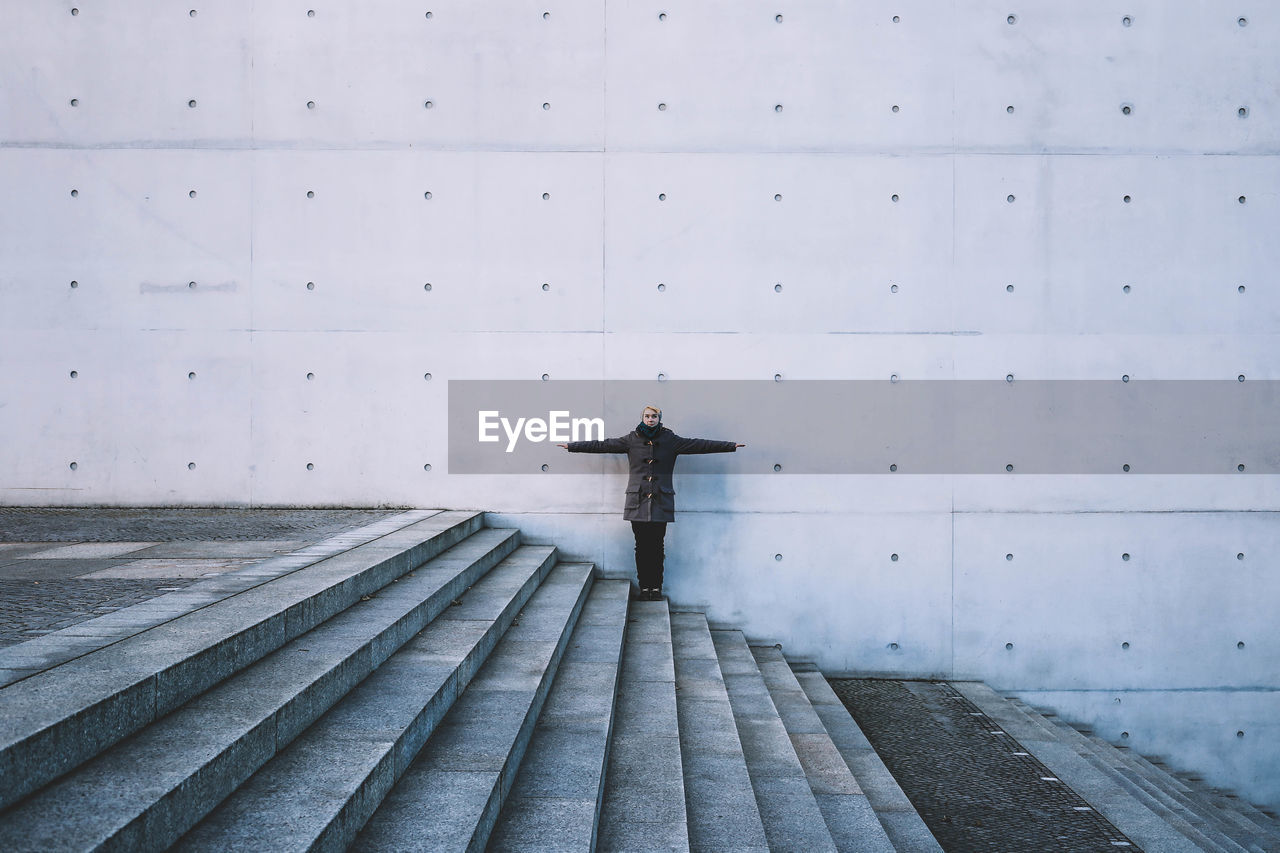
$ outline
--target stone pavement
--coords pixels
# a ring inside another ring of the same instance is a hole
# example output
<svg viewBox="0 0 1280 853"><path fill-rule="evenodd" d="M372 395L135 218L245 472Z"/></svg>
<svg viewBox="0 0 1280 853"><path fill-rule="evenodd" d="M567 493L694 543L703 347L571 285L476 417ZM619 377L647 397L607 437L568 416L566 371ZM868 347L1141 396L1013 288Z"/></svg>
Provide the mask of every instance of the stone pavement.
<svg viewBox="0 0 1280 853"><path fill-rule="evenodd" d="M77 624L189 586L199 580L231 573L296 550L351 529L396 514L381 510L292 510L201 508L28 508L0 507L0 647L10 646L73 627Z"/></svg>

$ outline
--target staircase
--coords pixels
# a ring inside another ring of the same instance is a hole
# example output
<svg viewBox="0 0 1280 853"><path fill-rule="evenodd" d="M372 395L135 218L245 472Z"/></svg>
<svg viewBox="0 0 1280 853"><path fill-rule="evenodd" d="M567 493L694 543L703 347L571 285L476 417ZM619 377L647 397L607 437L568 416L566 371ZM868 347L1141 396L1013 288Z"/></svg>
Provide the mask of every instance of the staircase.
<svg viewBox="0 0 1280 853"><path fill-rule="evenodd" d="M941 849L820 672L793 670L776 647L751 647L739 631L713 629L701 613L671 611L667 602L631 602L626 581L600 579L590 564L560 560L554 547L522 544L519 531L487 528L479 512L410 511L350 539L353 547L294 553L230 577L208 579L174 594L78 626L60 662L13 673L0 698L0 850L452 850L935 851ZM1279 850L1280 828L1265 814L1175 779L1160 768L969 683L958 688L1017 736L1107 798L1108 809L1122 821L1154 821L1185 846L1147 846L1146 850Z"/></svg>

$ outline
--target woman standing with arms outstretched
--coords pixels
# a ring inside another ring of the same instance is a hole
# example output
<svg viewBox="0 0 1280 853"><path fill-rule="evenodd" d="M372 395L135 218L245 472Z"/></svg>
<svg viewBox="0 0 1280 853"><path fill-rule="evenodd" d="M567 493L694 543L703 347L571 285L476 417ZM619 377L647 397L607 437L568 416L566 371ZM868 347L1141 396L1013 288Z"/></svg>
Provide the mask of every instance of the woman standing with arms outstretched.
<svg viewBox="0 0 1280 853"><path fill-rule="evenodd" d="M627 453L629 461L629 475L623 517L631 522L635 539L636 570L641 600L658 600L662 598L665 526L675 520L675 494L672 477L677 455L733 452L744 445L733 442L680 437L661 424L662 410L647 405L642 412L642 420L632 432L622 437L596 441L581 441L558 445L570 452L606 453Z"/></svg>

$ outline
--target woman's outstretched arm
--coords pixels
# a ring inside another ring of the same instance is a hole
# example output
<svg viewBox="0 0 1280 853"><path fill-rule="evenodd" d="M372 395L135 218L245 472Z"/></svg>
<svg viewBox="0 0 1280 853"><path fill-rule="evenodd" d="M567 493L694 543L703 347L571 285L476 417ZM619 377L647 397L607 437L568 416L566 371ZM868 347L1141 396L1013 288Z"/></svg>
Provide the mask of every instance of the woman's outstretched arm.
<svg viewBox="0 0 1280 853"><path fill-rule="evenodd" d="M570 442L566 444L559 444L558 446L566 449L570 452L600 453L626 453L628 449L624 438L620 437L611 439Z"/></svg>
<svg viewBox="0 0 1280 853"><path fill-rule="evenodd" d="M705 454L710 453L733 452L739 447L746 446L732 441L724 441L694 438L687 438L676 436L675 451L679 454Z"/></svg>

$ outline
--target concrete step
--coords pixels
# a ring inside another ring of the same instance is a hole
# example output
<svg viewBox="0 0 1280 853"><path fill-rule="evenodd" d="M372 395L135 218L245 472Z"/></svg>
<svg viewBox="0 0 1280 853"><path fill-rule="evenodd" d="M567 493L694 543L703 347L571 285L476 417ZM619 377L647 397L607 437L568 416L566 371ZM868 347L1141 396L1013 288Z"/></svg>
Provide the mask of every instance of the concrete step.
<svg viewBox="0 0 1280 853"><path fill-rule="evenodd" d="M464 689L552 567L555 548L534 546L519 549L499 564L299 736L174 845L179 850L269 849L274 851L343 849L350 844Z"/></svg>
<svg viewBox="0 0 1280 853"><path fill-rule="evenodd" d="M844 760L780 649L773 646L752 646L751 650L774 705L777 709L834 842L840 853L893 853L894 848L852 772Z"/></svg>
<svg viewBox="0 0 1280 853"><path fill-rule="evenodd" d="M727 853L769 850L768 844L713 640L704 613L673 613L671 618L677 709L691 851L721 851Z"/></svg>
<svg viewBox="0 0 1280 853"><path fill-rule="evenodd" d="M1041 717L1061 730L1067 738L1081 744L1082 754L1088 749L1100 765L1114 773L1138 795L1146 797L1152 808L1168 815L1171 822L1180 827L1184 822L1192 827L1195 833L1192 837L1201 839L1211 849L1218 849L1232 853L1243 853L1249 850L1250 841L1235 837L1240 829L1216 812L1205 809L1176 796L1131 767L1121 752L1105 742L1075 728L1051 713L1037 712Z"/></svg>
<svg viewBox="0 0 1280 853"><path fill-rule="evenodd" d="M482 852L518 770L565 651L591 587L593 566L587 563L559 563L543 581L473 679L349 848L356 851L415 850Z"/></svg>
<svg viewBox="0 0 1280 853"><path fill-rule="evenodd" d="M367 543L225 598L0 689L0 807L8 806L179 707L184 703L476 532L482 526L482 513L441 512Z"/></svg>
<svg viewBox="0 0 1280 853"><path fill-rule="evenodd" d="M689 839L677 708L670 618L667 601L636 601L631 603L604 794L601 809L598 847L599 851L689 851Z"/></svg>
<svg viewBox="0 0 1280 853"><path fill-rule="evenodd" d="M1058 734L1063 740L1076 748L1077 753L1113 778L1134 796L1205 850L1229 853L1241 853L1247 848L1222 833L1212 820L1182 804L1125 765L1120 753L1108 745L1100 746L1080 732L1057 718L1050 712L1039 712L1014 699L1009 701L1038 725Z"/></svg>
<svg viewBox="0 0 1280 853"><path fill-rule="evenodd" d="M771 850L837 851L836 846L787 731L770 696L759 668L742 634L737 631L713 630L712 635L767 840Z"/></svg>
<svg viewBox="0 0 1280 853"><path fill-rule="evenodd" d="M1253 827L1262 834L1263 839L1258 845L1265 851L1280 851L1280 826L1273 817L1268 815L1249 802L1233 795L1213 789L1202 782L1197 782L1181 778L1160 762L1148 758L1127 747L1116 747L1132 765L1160 782L1166 789L1185 797L1194 803L1217 809L1247 829Z"/></svg>
<svg viewBox="0 0 1280 853"><path fill-rule="evenodd" d="M130 738L117 744L0 815L0 850L89 849L105 845L128 849L162 849L172 843L277 752L517 547L517 531L484 529L218 685ZM96 802L97 808L84 809L86 801Z"/></svg>
<svg viewBox="0 0 1280 853"><path fill-rule="evenodd" d="M942 849L914 807L821 672L798 672L796 677L836 748L853 774L895 850L916 853L942 853Z"/></svg>
<svg viewBox="0 0 1280 853"><path fill-rule="evenodd" d="M620 580L596 580L572 635L515 780L488 842L490 853L514 851L586 851L595 849L627 620L630 583Z"/></svg>
<svg viewBox="0 0 1280 853"><path fill-rule="evenodd" d="M1028 714L981 682L952 682L953 687L994 721L1054 774L1127 837L1144 850L1166 853L1202 853L1206 848L1187 837L1107 772L1099 768L1079 753L1079 746L1071 742L1053 726Z"/></svg>
<svg viewBox="0 0 1280 853"><path fill-rule="evenodd" d="M1200 796L1187 790L1187 786L1169 774L1144 761L1131 749L1114 745L1087 729L1071 726L1096 744L1101 752L1114 754L1127 770L1154 787L1162 796L1175 802L1188 811L1202 815L1217 825L1227 836L1254 853L1267 853L1267 845L1277 842L1264 828L1247 815L1241 807L1229 801Z"/></svg>
<svg viewBox="0 0 1280 853"><path fill-rule="evenodd" d="M1078 753L1104 772L1110 773L1122 785L1150 808L1208 851L1220 851L1224 853L1245 853L1246 848L1222 832L1215 822L1181 804L1125 766L1115 754L1101 749L1080 733L1056 717L1044 717L1047 722L1062 731L1065 740L1078 744Z"/></svg>

